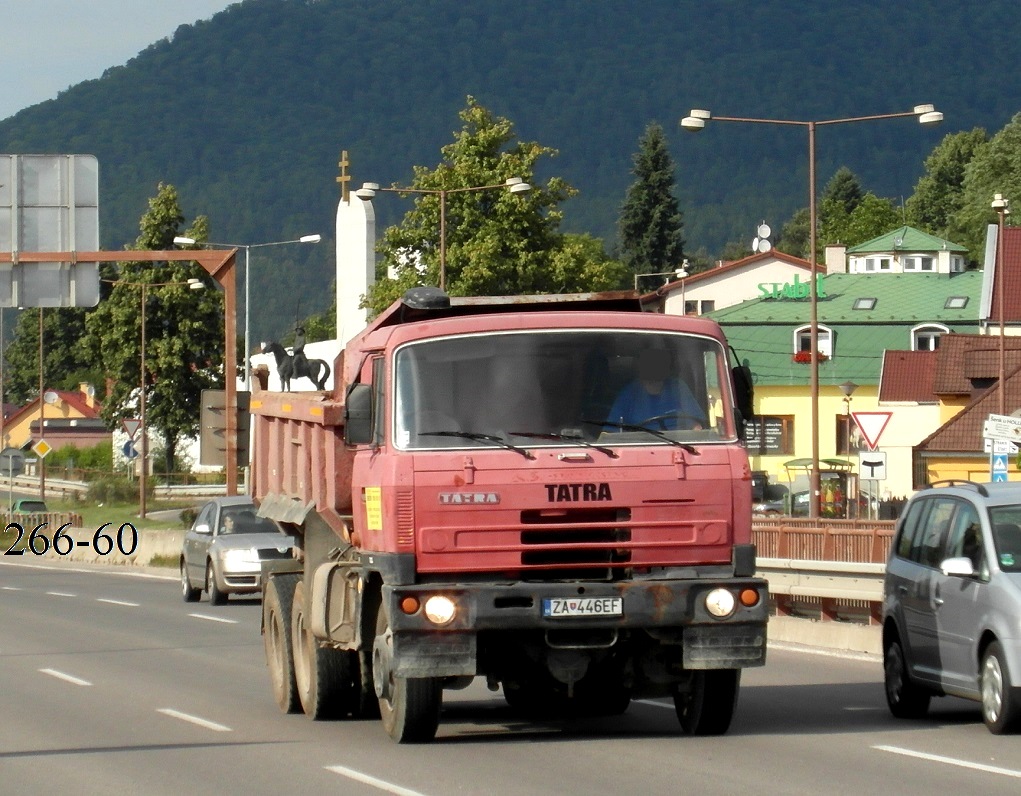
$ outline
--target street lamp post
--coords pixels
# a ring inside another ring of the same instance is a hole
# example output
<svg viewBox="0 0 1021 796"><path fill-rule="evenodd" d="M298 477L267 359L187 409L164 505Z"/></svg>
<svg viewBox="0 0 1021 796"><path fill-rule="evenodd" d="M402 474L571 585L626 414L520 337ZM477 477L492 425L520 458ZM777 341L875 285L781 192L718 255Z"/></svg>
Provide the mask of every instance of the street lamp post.
<svg viewBox="0 0 1021 796"><path fill-rule="evenodd" d="M410 193L434 195L438 196L440 207L440 265L439 286L441 290L446 290L446 201L449 194L480 191L503 188L514 194L528 193L532 186L518 177L510 177L505 182L490 185L435 189L399 187L381 187L376 183L364 183L361 189L355 191L355 196L364 201L372 200L379 191L399 193Z"/></svg>
<svg viewBox="0 0 1021 796"><path fill-rule="evenodd" d="M816 150L815 137L817 127L856 122L861 122L906 117L916 117L921 125L933 125L942 121L943 114L935 110L933 104L915 105L911 111L813 121L717 116L705 109L692 109L689 116L683 118L680 123L684 129L694 132L702 130L708 120L716 121L797 126L808 128L808 159L810 234L810 250L812 277L810 286L811 384L811 400L812 459L809 510L810 518L819 517L820 486L819 451L819 394L818 345L817 233L816 182Z"/></svg>
<svg viewBox="0 0 1021 796"><path fill-rule="evenodd" d="M147 510L146 503L146 494L148 455L148 448L146 414L146 306L148 287L186 286L194 290L200 290L205 287L204 283L195 277L184 281L154 283L142 282L133 282L122 280L106 280L109 284L140 288L140 366L139 429L141 436L141 447L138 452L141 461L139 480L139 519L145 519Z"/></svg>
<svg viewBox="0 0 1021 796"><path fill-rule="evenodd" d="M686 268L689 261L685 260L681 268L672 271L649 273L635 273L634 278L634 288L636 292L639 288L639 279L644 277L665 276L672 276L682 281L682 291L683 289L683 281L688 275Z"/></svg>
<svg viewBox="0 0 1021 796"><path fill-rule="evenodd" d="M997 300L997 311L999 318L999 349L998 378L998 409L1000 415L1006 415L1005 380L1005 349L1004 282L1003 240L1005 216L1009 214L1009 201L997 192L990 206L998 213L998 229L996 249L995 275Z"/></svg>
<svg viewBox="0 0 1021 796"><path fill-rule="evenodd" d="M252 349L250 337L250 249L296 243L317 243L321 241L321 235L316 234L302 236L298 239L252 244L238 244L207 242L198 242L194 239L182 236L176 236L173 244L186 246L199 245L243 249L245 250L245 267L244 300L245 305L244 320L245 362L243 381L246 389L250 389L250 370L248 358Z"/></svg>

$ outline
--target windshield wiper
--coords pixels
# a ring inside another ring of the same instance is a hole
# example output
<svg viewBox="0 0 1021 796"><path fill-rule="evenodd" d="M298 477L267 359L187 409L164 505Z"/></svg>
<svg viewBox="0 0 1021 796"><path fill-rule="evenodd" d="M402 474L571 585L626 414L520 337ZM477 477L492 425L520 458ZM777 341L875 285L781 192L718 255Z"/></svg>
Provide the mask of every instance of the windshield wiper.
<svg viewBox="0 0 1021 796"><path fill-rule="evenodd" d="M700 455L700 453L694 446L674 439L668 436L662 431L641 425L612 421L605 421L582 419L580 422L593 425L597 425L602 427L617 428L624 431L638 431L648 433L670 444L681 448L694 455Z"/></svg>
<svg viewBox="0 0 1021 796"><path fill-rule="evenodd" d="M462 431L422 431L417 433L418 436L438 436L462 438L477 441L484 441L493 443L499 446L517 453L528 459L535 459L534 455L525 449L519 447L507 442L498 436L481 433Z"/></svg>
<svg viewBox="0 0 1021 796"><path fill-rule="evenodd" d="M602 446L589 442L579 435L569 435L558 433L548 433L517 431L507 432L512 436L517 436L536 439L554 440L567 441L600 451L611 458L618 458L618 454L610 448Z"/></svg>

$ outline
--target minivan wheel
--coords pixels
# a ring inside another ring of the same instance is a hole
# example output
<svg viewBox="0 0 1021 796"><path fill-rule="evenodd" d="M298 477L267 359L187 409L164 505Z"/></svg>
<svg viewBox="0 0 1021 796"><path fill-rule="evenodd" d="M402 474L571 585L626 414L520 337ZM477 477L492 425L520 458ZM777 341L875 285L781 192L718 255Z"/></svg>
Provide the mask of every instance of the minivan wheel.
<svg viewBox="0 0 1021 796"><path fill-rule="evenodd" d="M907 670L907 662L899 639L894 638L884 647L884 681L887 703L893 716L905 719L915 719L924 717L927 713L931 696L930 692L918 686L911 680Z"/></svg>
<svg viewBox="0 0 1021 796"><path fill-rule="evenodd" d="M992 642L987 648L983 657L981 672L981 699L983 719L988 729L995 734L1003 734L1016 731L1021 715L1021 707L1016 690L1012 683L1000 642Z"/></svg>

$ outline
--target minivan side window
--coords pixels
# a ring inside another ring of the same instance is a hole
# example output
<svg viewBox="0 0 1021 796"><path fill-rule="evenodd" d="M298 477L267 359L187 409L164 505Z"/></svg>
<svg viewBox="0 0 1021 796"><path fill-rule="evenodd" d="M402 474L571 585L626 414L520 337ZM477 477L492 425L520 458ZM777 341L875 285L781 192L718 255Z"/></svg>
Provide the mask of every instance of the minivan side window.
<svg viewBox="0 0 1021 796"><path fill-rule="evenodd" d="M971 561L976 573L982 573L984 565L984 558L982 552L982 542L981 523L977 511L971 503L962 503L956 515L949 535L947 539L945 552L942 558L965 557Z"/></svg>
<svg viewBox="0 0 1021 796"><path fill-rule="evenodd" d="M901 526L900 534L897 540L896 553L900 558L912 559L911 552L914 546L914 539L925 515L927 514L931 501L925 500L920 500L911 504Z"/></svg>
<svg viewBox="0 0 1021 796"><path fill-rule="evenodd" d="M944 544L951 522L960 503L956 500L947 498L935 498L929 502L931 506L925 521L920 527L913 540L910 558L923 565L935 568L939 566Z"/></svg>

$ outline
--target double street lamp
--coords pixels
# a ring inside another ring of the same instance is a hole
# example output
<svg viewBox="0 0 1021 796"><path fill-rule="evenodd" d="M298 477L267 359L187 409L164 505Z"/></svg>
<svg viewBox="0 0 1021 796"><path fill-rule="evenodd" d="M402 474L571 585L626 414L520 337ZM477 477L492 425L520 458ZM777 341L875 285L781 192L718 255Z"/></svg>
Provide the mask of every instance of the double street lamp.
<svg viewBox="0 0 1021 796"><path fill-rule="evenodd" d="M155 287L186 286L194 291L204 289L205 285L199 278L191 278L185 281L151 283L147 282L134 282L122 280L106 280L109 284L140 288L140 369L139 430L141 434L141 447L138 452L141 463L139 481L139 519L146 519L146 492L148 457L148 444L146 418L146 305L148 289Z"/></svg>
<svg viewBox="0 0 1021 796"><path fill-rule="evenodd" d="M250 329L250 249L297 243L317 243L321 241L321 234L310 234L296 239L253 244L218 243L205 241L199 242L189 237L176 236L173 241L175 245L184 246L200 245L205 246L245 249L244 314L244 339L245 351L244 384L246 389L250 389L250 368L247 360L251 352Z"/></svg>
<svg viewBox="0 0 1021 796"><path fill-rule="evenodd" d="M512 177L501 183L489 185L438 189L395 187L382 188L376 183L364 183L361 189L355 191L355 196L364 201L372 200L379 191L407 194L422 194L438 196L440 208L440 265L439 286L441 290L446 290L446 204L448 195L457 193L482 191L502 188L513 194L522 194L530 191L532 186L518 177Z"/></svg>
<svg viewBox="0 0 1021 796"><path fill-rule="evenodd" d="M942 121L943 114L935 110L933 104L916 105L911 111L814 121L718 116L705 109L692 109L689 115L681 120L680 126L692 132L703 130L708 121L715 121L798 126L808 129L808 162L810 233L810 254L812 273L810 284L811 319L810 324L811 348L811 413L812 449L811 482L809 496L809 517L818 518L821 487L819 461L819 410L818 331L817 250L816 163L816 150L815 137L817 127L856 122L863 122L914 116L921 125L934 125Z"/></svg>

